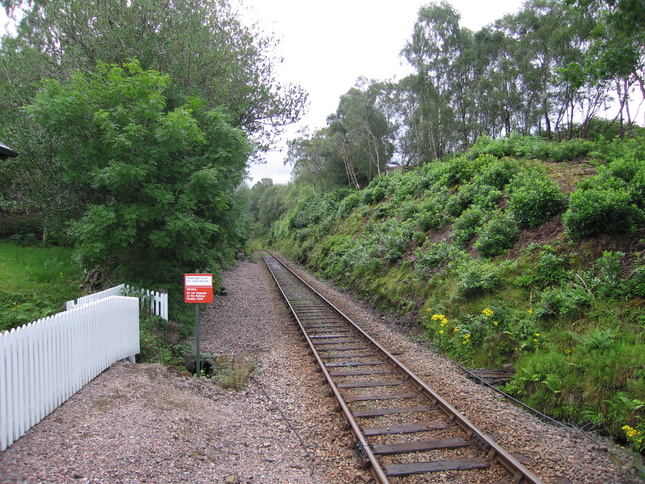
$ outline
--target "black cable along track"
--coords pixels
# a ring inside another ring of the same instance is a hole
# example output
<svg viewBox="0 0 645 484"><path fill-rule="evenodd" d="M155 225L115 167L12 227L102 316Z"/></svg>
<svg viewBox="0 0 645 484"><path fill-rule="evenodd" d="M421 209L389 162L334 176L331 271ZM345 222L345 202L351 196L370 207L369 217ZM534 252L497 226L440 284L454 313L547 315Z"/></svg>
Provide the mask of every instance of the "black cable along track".
<svg viewBox="0 0 645 484"><path fill-rule="evenodd" d="M346 427L353 435L364 466L369 468L378 483L389 483L391 478L402 478L401 482L406 482L406 476L413 476L414 481L437 472L458 474L479 469L494 469L500 466L514 482L540 484L541 480L527 469L514 457L476 427L437 393L409 370L390 353L268 251L261 251L264 260L294 316L328 384L346 423Z"/></svg>

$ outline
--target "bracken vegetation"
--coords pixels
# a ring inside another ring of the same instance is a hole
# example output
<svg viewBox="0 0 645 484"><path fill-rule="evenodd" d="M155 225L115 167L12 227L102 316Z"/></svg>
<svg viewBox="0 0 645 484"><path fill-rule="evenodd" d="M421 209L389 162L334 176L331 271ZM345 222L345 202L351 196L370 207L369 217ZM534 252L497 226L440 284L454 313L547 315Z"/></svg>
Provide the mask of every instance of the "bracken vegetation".
<svg viewBox="0 0 645 484"><path fill-rule="evenodd" d="M485 137L463 155L376 178L362 191L345 188L308 197L276 222L266 241L273 247L322 276L354 292L383 310L419 323L427 340L434 346L470 367L498 368L511 362L517 371L504 390L555 417L610 432L629 441L636 450L643 451L645 374L645 163L641 146L645 139L641 133L640 141L584 142L586 157L558 163L538 161L532 153L563 149L559 144L531 137L515 136L497 142Z"/></svg>

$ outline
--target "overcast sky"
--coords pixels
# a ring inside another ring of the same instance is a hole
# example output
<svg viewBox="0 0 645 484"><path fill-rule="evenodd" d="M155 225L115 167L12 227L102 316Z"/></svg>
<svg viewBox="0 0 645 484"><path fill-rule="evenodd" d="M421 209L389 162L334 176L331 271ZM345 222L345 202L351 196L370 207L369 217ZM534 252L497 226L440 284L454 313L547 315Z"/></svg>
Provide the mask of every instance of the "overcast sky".
<svg viewBox="0 0 645 484"><path fill-rule="evenodd" d="M387 2L376 2L372 0L327 0L323 2L307 2L300 0L240 0L246 7L248 16L258 21L265 31L274 32L281 41L278 53L285 59L279 70L282 81L300 84L309 94L309 110L303 120L290 129L281 152L277 150L266 154L267 164L251 166L251 186L263 178L272 178L275 183L287 183L290 179L290 167L282 165L286 152L286 140L295 137L296 130L306 125L313 131L326 125L326 117L335 112L340 97L352 87L360 76L377 80L400 78L409 72L407 63L398 55L411 35L419 8L430 3L422 0L398 0ZM523 0L449 0L450 4L461 14L461 25L475 31L509 13L516 13L521 7Z"/></svg>
<svg viewBox="0 0 645 484"><path fill-rule="evenodd" d="M335 112L340 96L348 91L360 76L376 80L384 80L403 77L410 69L398 55L410 37L419 8L431 2L420 0L399 0L378 2L373 0L327 0L323 2L296 0L230 0L241 5L242 13L251 21L258 22L264 31L273 32L281 42L277 54L285 60L279 67L278 73L282 82L300 84L309 94L309 108L307 114L297 125L290 127L283 143L275 150L264 155L267 164L251 166L251 186L263 178L272 178L275 183L287 183L290 178L290 167L282 165L286 152L286 141L296 136L296 131L306 125L312 131L325 126L326 117ZM461 14L461 25L475 31L509 13L518 12L523 0L449 0L450 4ZM4 33L6 20L4 12L0 10L0 32Z"/></svg>

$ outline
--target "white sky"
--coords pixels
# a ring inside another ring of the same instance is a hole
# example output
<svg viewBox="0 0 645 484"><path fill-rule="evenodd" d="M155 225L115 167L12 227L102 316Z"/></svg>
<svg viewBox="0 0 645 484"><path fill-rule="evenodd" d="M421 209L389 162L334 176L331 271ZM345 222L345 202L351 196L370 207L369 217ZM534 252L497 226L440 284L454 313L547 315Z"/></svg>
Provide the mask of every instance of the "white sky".
<svg viewBox="0 0 645 484"><path fill-rule="evenodd" d="M279 67L278 74L282 82L300 84L309 94L309 108L304 118L296 125L289 127L283 141L277 149L264 155L268 163L252 165L250 169L250 187L263 178L271 178L276 183L287 183L290 179L290 166L283 166L287 140L295 137L298 129L307 126L313 131L326 125L326 117L335 112L340 97L352 87L360 76L377 80L400 78L409 72L405 61L398 55L411 35L419 8L431 2L422 0L377 1L373 0L328 0L321 2L298 0L237 0L249 21L257 22L265 32L273 32L281 42L277 55L285 59ZM518 12L523 0L448 0L461 15L461 25L475 31L509 13ZM0 34L5 33L6 17L0 8Z"/></svg>

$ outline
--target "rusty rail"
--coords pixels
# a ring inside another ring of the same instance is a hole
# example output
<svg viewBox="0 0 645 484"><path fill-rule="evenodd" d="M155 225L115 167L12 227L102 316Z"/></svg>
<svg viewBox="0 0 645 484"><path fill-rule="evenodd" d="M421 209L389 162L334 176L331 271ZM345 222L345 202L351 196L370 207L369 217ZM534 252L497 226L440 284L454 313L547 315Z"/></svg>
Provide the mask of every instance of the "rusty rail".
<svg viewBox="0 0 645 484"><path fill-rule="evenodd" d="M427 474L438 471L447 472L464 472L476 469L487 469L499 465L518 483L542 484L541 480L527 469L514 457L479 429L361 328L268 251L262 251L263 258L286 302L293 314L328 384L346 423L346 427L353 435L364 466L369 468L378 483L389 483L391 477ZM436 431L457 433L461 436L430 440L412 440L408 435L427 435ZM392 407L381 402L390 401L399 402L404 400L416 401L416 406ZM447 459L442 457L465 447L479 450ZM376 388L397 388L393 393L363 394ZM371 426L367 423L376 418L383 419L387 425ZM398 463L390 463L383 456L397 456ZM381 443L392 435L398 435L398 441ZM441 421L433 418L438 414L442 416Z"/></svg>

